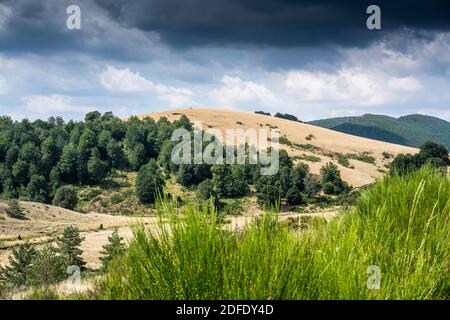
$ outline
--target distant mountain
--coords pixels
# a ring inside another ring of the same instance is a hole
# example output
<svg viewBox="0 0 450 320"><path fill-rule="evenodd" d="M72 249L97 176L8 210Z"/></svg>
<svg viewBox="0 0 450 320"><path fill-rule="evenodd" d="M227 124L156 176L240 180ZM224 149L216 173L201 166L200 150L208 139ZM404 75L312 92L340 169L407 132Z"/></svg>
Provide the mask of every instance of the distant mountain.
<svg viewBox="0 0 450 320"><path fill-rule="evenodd" d="M416 114L397 118L381 115L366 114L366 115L355 117L343 117L326 119L309 122L310 124L344 133L397 144L414 147L418 147L426 141L429 140L442 144L450 151L450 122L434 117Z"/></svg>

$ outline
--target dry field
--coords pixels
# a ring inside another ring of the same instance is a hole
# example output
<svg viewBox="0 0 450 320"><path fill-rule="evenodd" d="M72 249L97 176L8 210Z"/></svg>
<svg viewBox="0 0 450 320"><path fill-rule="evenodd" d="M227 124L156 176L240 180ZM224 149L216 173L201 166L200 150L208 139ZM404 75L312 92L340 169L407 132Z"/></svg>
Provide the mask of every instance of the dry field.
<svg viewBox="0 0 450 320"><path fill-rule="evenodd" d="M321 159L317 162L307 162L313 173L319 173L320 168L328 161L336 163L341 171L344 180L354 187L370 184L382 176L390 159L384 159L383 152L395 155L402 153L417 153L417 149L379 141L354 136L306 124L258 114L233 110L189 108L149 113L140 117L150 116L157 120L164 115L171 121L176 120L182 115L186 115L192 122L201 120L204 130L211 128L217 129L224 133L226 129L241 129L278 128L281 136L285 136L294 144L305 145L310 144L316 148L313 150L294 146L280 145L292 156L314 156ZM365 153L375 158L374 164L352 159L348 159L352 168L344 167L328 155L329 153L352 154L360 154Z"/></svg>
<svg viewBox="0 0 450 320"><path fill-rule="evenodd" d="M84 252L84 257L88 263L89 267L95 268L99 266L99 262L98 258L103 245L108 242L108 237L116 227L119 231L119 234L127 240L132 236L131 226L140 222L147 224L153 223L156 219L151 217L139 218L113 215L94 213L90 213L84 214L44 204L29 202L21 202L21 205L25 212L27 220L19 220L10 218L3 212L7 205L3 202L0 202L0 265L5 264L11 248L25 241L29 241L30 243L41 244L52 240L63 231L66 226L73 225L78 227L86 239L83 243L82 248ZM99 227L103 224L103 230Z"/></svg>

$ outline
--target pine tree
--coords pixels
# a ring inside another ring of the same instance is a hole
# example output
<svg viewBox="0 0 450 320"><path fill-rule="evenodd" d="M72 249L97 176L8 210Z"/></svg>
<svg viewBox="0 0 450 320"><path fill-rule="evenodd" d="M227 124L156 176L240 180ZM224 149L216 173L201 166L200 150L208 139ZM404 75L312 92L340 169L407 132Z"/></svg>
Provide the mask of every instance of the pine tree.
<svg viewBox="0 0 450 320"><path fill-rule="evenodd" d="M8 201L8 206L5 210L6 214L10 217L16 219L25 219L25 215L22 208L21 207L19 201L16 199L12 199Z"/></svg>
<svg viewBox="0 0 450 320"><path fill-rule="evenodd" d="M31 280L34 285L40 285L44 286L45 293L48 294L48 290L50 285L58 282L63 280L66 274L66 270L64 266L64 259L60 256L58 256L58 252L54 246L50 244L46 244L41 250L38 250L33 260L33 263L31 269Z"/></svg>
<svg viewBox="0 0 450 320"><path fill-rule="evenodd" d="M83 252L80 248L81 244L85 238L80 236L79 229L73 226L69 226L65 228L62 236L57 238L58 251L63 258L67 267L73 265L78 266L81 270L85 270L86 263L81 256Z"/></svg>
<svg viewBox="0 0 450 320"><path fill-rule="evenodd" d="M125 247L125 243L123 242L123 238L119 236L118 230L116 228L112 234L112 235L108 237L108 244L104 245L103 247L103 251L101 252L102 256L100 259L103 265L101 270L105 271L107 270L111 262L115 257L119 256L124 253Z"/></svg>
<svg viewBox="0 0 450 320"><path fill-rule="evenodd" d="M9 266L3 267L5 268L0 267L0 281L13 286L21 286L25 285L30 282L31 276L31 270L34 259L36 255L36 251L34 247L27 242L13 249L11 254L8 258L9 262Z"/></svg>

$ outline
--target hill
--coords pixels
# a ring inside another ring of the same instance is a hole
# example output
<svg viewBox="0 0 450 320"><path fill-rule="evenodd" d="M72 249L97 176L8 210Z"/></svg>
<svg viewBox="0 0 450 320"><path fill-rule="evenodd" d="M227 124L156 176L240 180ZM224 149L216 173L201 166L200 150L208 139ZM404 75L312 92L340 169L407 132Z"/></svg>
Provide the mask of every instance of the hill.
<svg viewBox="0 0 450 320"><path fill-rule="evenodd" d="M434 117L416 114L397 118L380 115L365 114L367 115L355 117L345 117L325 119L309 122L310 124L329 129L345 133L372 139L414 147L420 147L425 141L430 140L442 144L448 149L450 149L450 122Z"/></svg>
<svg viewBox="0 0 450 320"><path fill-rule="evenodd" d="M280 139L281 145L295 159L307 162L313 173L319 173L320 168L328 161L337 164L342 173L343 179L355 187L369 184L381 177L393 156L400 153L416 153L417 149L359 137L334 131L309 124L291 121L265 115L233 110L190 108L149 113L140 117L151 116L156 120L164 116L170 121L176 120L183 115L187 116L191 122L201 121L204 129L212 128L217 129L224 133L226 129L238 129L279 128L283 139ZM341 159L346 158L348 163Z"/></svg>

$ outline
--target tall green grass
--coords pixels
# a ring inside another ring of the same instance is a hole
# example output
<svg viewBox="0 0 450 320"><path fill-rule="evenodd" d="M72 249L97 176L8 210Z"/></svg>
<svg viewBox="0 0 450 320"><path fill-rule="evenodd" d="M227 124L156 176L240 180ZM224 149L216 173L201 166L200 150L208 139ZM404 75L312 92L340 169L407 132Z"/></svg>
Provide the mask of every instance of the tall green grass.
<svg viewBox="0 0 450 320"><path fill-rule="evenodd" d="M362 192L354 210L341 215L328 224L320 224L300 233L289 230L286 224L279 223L275 214L266 213L261 219L237 232L227 231L219 225L216 214L206 207L185 207L183 214L178 214L177 209L165 202L160 208L160 222L156 231L142 226L136 227L135 236L126 255L115 262L99 289L100 298L111 299L448 299L450 288L449 280L450 258L450 179L425 167L413 175L402 177L388 177ZM380 289L367 289L367 268L372 265L379 266L381 273Z"/></svg>

